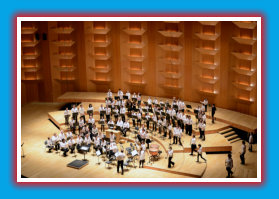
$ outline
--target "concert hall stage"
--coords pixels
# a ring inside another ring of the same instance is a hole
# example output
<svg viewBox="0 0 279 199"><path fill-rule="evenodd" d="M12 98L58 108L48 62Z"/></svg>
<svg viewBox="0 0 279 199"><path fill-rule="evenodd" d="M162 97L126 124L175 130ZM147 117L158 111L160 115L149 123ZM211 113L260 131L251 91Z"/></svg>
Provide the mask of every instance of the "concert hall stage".
<svg viewBox="0 0 279 199"><path fill-rule="evenodd" d="M122 178L194 178L207 177L211 178L220 177L226 177L226 172L224 166L227 152L233 152L233 156L235 163L234 172L234 176L239 178L256 177L257 163L257 159L256 144L253 152L246 155L248 166L243 166L239 164L238 152L241 145L241 139L234 131L234 127L249 132L256 132L257 124L257 118L255 117L217 107L216 117L217 119L215 124L211 123L210 114L207 115L206 139L204 142L197 137L197 142L202 144L204 151L203 155L207 160L206 164L201 158L200 163L196 162L197 156L190 156L190 136L184 133L182 137L182 142L183 146L177 145L172 145L174 152L174 159L175 164L174 168L167 168L166 152L172 140L164 139L158 132L150 134L154 143L159 145L162 152L159 160L153 162L149 162L149 153L146 154L146 162L144 168L138 168L138 161L136 161L135 169L133 163L127 167L123 176L117 173L115 165L106 166L103 160L104 157L100 157L101 165L97 164L98 158L92 151L85 155L89 162L87 166L79 170L73 169L66 166L69 162L77 159L79 160L83 159L83 154L70 154L69 152L67 157L63 157L62 154L51 153L47 153L43 143L48 136L52 136L54 132L59 133L59 129L67 129L64 123L64 111L59 109L67 103L72 103L77 102L82 103L86 111L89 103L93 104L95 121L99 122L99 114L98 110L100 105L105 103L106 93L86 92L68 92L58 98L59 103L32 103L22 107L22 141L26 142L24 150L27 156L22 159L22 175L29 177L44 178L58 177L65 178L69 177L74 178L99 178L103 177ZM134 128L131 128L131 132L128 133L126 138L122 138L124 149L135 141ZM196 135L200 135L198 131L195 127L195 118L192 110L197 107L198 103L188 102L184 104L189 104L193 107L190 111L193 121L193 131ZM148 96L143 96L141 101L146 101ZM162 99L165 101L167 98L157 98L158 100ZM47 119L51 120L53 123L49 122ZM132 124L130 119L130 127Z"/></svg>

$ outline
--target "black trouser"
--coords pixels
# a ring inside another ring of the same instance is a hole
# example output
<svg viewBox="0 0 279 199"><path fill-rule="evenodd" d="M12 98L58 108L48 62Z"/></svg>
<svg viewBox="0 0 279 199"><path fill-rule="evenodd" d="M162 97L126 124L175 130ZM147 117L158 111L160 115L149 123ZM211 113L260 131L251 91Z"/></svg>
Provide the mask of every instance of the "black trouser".
<svg viewBox="0 0 279 199"><path fill-rule="evenodd" d="M142 139L140 135L137 135L137 137L140 143L141 143L143 139Z"/></svg>
<svg viewBox="0 0 279 199"><path fill-rule="evenodd" d="M52 146L48 146L46 147L50 150L49 151L48 150L49 154L54 147Z"/></svg>
<svg viewBox="0 0 279 199"><path fill-rule="evenodd" d="M201 128L199 128L200 136L199 138L202 138L202 133Z"/></svg>
<svg viewBox="0 0 279 199"><path fill-rule="evenodd" d="M132 119L133 123L133 127L135 127L135 119Z"/></svg>
<svg viewBox="0 0 279 199"><path fill-rule="evenodd" d="M201 156L203 155L198 153L197 160L198 163L199 161L199 157L200 157L205 161L207 160Z"/></svg>
<svg viewBox="0 0 279 199"><path fill-rule="evenodd" d="M122 117L122 121L125 122L125 113Z"/></svg>
<svg viewBox="0 0 279 199"><path fill-rule="evenodd" d="M137 119L137 127L139 122L141 127L141 119Z"/></svg>
<svg viewBox="0 0 279 199"><path fill-rule="evenodd" d="M207 112L207 105L205 105L205 112Z"/></svg>
<svg viewBox="0 0 279 199"><path fill-rule="evenodd" d="M171 130L169 130L169 139L171 139Z"/></svg>
<svg viewBox="0 0 279 199"><path fill-rule="evenodd" d="M146 123L148 131L149 129L149 121L147 119Z"/></svg>
<svg viewBox="0 0 279 199"><path fill-rule="evenodd" d="M188 127L190 137L192 134L192 125L190 125Z"/></svg>
<svg viewBox="0 0 279 199"><path fill-rule="evenodd" d="M184 124L182 120L181 125L182 132L184 132Z"/></svg>
<svg viewBox="0 0 279 199"><path fill-rule="evenodd" d="M194 152L196 148L196 144L191 144L191 155L193 155L193 150Z"/></svg>
<svg viewBox="0 0 279 199"><path fill-rule="evenodd" d="M212 123L214 123L215 118L214 117L215 113L212 112Z"/></svg>
<svg viewBox="0 0 279 199"><path fill-rule="evenodd" d="M252 144L249 144L249 151L252 152Z"/></svg>
<svg viewBox="0 0 279 199"><path fill-rule="evenodd" d="M68 151L70 150L67 148L63 148L60 150L64 152L63 155L66 156Z"/></svg>
<svg viewBox="0 0 279 199"><path fill-rule="evenodd" d="M75 134L75 129L76 131L75 125L71 126L70 128L73 134Z"/></svg>
<svg viewBox="0 0 279 199"><path fill-rule="evenodd" d="M163 127L164 135L164 137L167 137L167 128Z"/></svg>
<svg viewBox="0 0 279 199"><path fill-rule="evenodd" d="M181 137L178 137L179 144L182 145L181 141Z"/></svg>
<svg viewBox="0 0 279 199"><path fill-rule="evenodd" d="M69 116L71 115L66 115L65 118L65 124L68 125L69 123Z"/></svg>
<svg viewBox="0 0 279 199"><path fill-rule="evenodd" d="M177 144L177 136L173 136L173 144Z"/></svg>
<svg viewBox="0 0 279 199"><path fill-rule="evenodd" d="M175 119L172 119L172 124L174 128L176 126L175 121Z"/></svg>
<svg viewBox="0 0 279 199"><path fill-rule="evenodd" d="M59 150L60 147L59 142L56 142L55 145L55 149L56 151Z"/></svg>
<svg viewBox="0 0 279 199"><path fill-rule="evenodd" d="M189 125L187 123L185 126L185 130L186 134L189 134Z"/></svg>
<svg viewBox="0 0 279 199"><path fill-rule="evenodd" d="M160 124L158 128L159 128L159 134L161 134L162 130L162 126Z"/></svg>
<svg viewBox="0 0 279 199"><path fill-rule="evenodd" d="M201 130L201 134L202 140L205 140L205 131Z"/></svg>
<svg viewBox="0 0 279 199"><path fill-rule="evenodd" d="M105 131L105 125L101 125L101 131Z"/></svg>
<svg viewBox="0 0 279 199"><path fill-rule="evenodd" d="M151 142L151 140L149 139L146 140L147 148L148 149L149 149L149 145Z"/></svg>
<svg viewBox="0 0 279 199"><path fill-rule="evenodd" d="M77 150L80 151L81 145L79 144L77 144Z"/></svg>
<svg viewBox="0 0 279 199"><path fill-rule="evenodd" d="M124 170L123 165L124 161L122 160L118 160L117 163L117 173L119 173L119 167L121 167L122 175L124 174Z"/></svg>
<svg viewBox="0 0 279 199"><path fill-rule="evenodd" d="M110 115L106 115L107 124L110 120Z"/></svg>
<svg viewBox="0 0 279 199"><path fill-rule="evenodd" d="M153 132L154 130L157 131L157 123L155 122L153 122Z"/></svg>
<svg viewBox="0 0 279 199"><path fill-rule="evenodd" d="M175 163L172 161L172 157L169 157L168 160L168 168L172 168L171 167L172 164L174 166Z"/></svg>
<svg viewBox="0 0 279 199"><path fill-rule="evenodd" d="M104 118L104 114L100 114L100 119L103 119Z"/></svg>
<svg viewBox="0 0 279 199"><path fill-rule="evenodd" d="M140 160L139 165L140 168L141 164L143 169L144 165L145 160Z"/></svg>
<svg viewBox="0 0 279 199"><path fill-rule="evenodd" d="M241 164L245 164L245 157L244 156L245 154L244 153L240 155L241 163Z"/></svg>
<svg viewBox="0 0 279 199"><path fill-rule="evenodd" d="M72 116L75 121L75 124L77 124L77 114L73 114Z"/></svg>
<svg viewBox="0 0 279 199"><path fill-rule="evenodd" d="M226 177L231 177L233 173L234 172L232 172L230 167L226 167L227 173L228 171L228 176Z"/></svg>
<svg viewBox="0 0 279 199"><path fill-rule="evenodd" d="M126 137L126 134L128 130L126 127L125 130L124 128L122 132L124 137Z"/></svg>

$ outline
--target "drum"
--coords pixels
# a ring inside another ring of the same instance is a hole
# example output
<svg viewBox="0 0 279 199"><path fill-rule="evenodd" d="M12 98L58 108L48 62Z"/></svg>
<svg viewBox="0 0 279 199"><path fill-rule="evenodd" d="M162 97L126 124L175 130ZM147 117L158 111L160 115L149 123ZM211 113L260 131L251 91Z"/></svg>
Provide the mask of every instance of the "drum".
<svg viewBox="0 0 279 199"><path fill-rule="evenodd" d="M158 152L159 150L155 148L151 148L150 147L149 152L152 156L157 156L158 154Z"/></svg>
<svg viewBox="0 0 279 199"><path fill-rule="evenodd" d="M154 148L155 149L159 149L159 145L155 144L151 144L150 147L150 149Z"/></svg>

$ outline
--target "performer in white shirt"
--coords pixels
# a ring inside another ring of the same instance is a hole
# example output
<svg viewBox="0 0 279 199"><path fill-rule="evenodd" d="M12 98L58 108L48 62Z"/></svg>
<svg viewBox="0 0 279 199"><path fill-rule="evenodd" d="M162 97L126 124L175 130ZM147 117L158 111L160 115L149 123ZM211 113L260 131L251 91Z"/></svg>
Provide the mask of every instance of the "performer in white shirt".
<svg viewBox="0 0 279 199"><path fill-rule="evenodd" d="M253 133L250 133L249 138L249 151L252 152L253 138Z"/></svg>
<svg viewBox="0 0 279 199"><path fill-rule="evenodd" d="M140 123L140 127L141 125L141 113L139 111L137 114L137 128Z"/></svg>
<svg viewBox="0 0 279 199"><path fill-rule="evenodd" d="M119 152L116 158L117 160L117 173L119 173L119 169L121 166L122 176L124 174L124 170L123 166L124 164L125 154L122 152L124 152L122 148L121 152Z"/></svg>
<svg viewBox="0 0 279 199"><path fill-rule="evenodd" d="M48 137L46 141L46 147L50 150L47 152L51 153L51 150L54 148L52 140Z"/></svg>
<svg viewBox="0 0 279 199"><path fill-rule="evenodd" d="M190 155L193 155L193 153L196 149L196 140L195 135L193 135L191 141L190 139L191 153Z"/></svg>
<svg viewBox="0 0 279 199"><path fill-rule="evenodd" d="M84 117L80 117L79 124L79 133L81 129L85 126L85 122L83 118Z"/></svg>
<svg viewBox="0 0 279 199"><path fill-rule="evenodd" d="M84 140L85 145L88 146L89 149L88 150L89 153L92 141L88 134L86 134Z"/></svg>
<svg viewBox="0 0 279 199"><path fill-rule="evenodd" d="M74 119L73 120L73 116L70 121L70 129L73 133L74 135L75 133L76 127L75 123L76 123Z"/></svg>
<svg viewBox="0 0 279 199"><path fill-rule="evenodd" d="M191 137L192 133L192 126L193 122L191 117L192 116L188 115L188 122L187 120L188 128L188 133Z"/></svg>
<svg viewBox="0 0 279 199"><path fill-rule="evenodd" d="M139 157L140 155L139 164L139 169L142 165L142 169L144 167L145 157L145 149L144 151L142 147L140 150L140 152Z"/></svg>
<svg viewBox="0 0 279 199"><path fill-rule="evenodd" d="M69 125L69 124L70 110L69 112L68 108L67 106L65 111L64 111L65 125Z"/></svg>
<svg viewBox="0 0 279 199"><path fill-rule="evenodd" d="M68 131L66 134L66 136L67 140L68 140L73 137L73 135L71 131Z"/></svg>
<svg viewBox="0 0 279 199"><path fill-rule="evenodd" d="M105 109L106 113L106 120L107 122L110 121L111 109L111 107L110 109L107 105Z"/></svg>
<svg viewBox="0 0 279 199"><path fill-rule="evenodd" d="M110 135L110 143L114 143L116 139L116 138L113 132L111 132Z"/></svg>
<svg viewBox="0 0 279 199"><path fill-rule="evenodd" d="M203 99L205 100L200 102L204 105L204 111L207 112L208 99L207 101L207 99Z"/></svg>
<svg viewBox="0 0 279 199"><path fill-rule="evenodd" d="M60 141L60 145L61 151L65 152L63 154L65 158L67 155L68 150L69 152L68 145L65 141L65 139L62 139L61 143Z"/></svg>
<svg viewBox="0 0 279 199"><path fill-rule="evenodd" d="M186 135L187 133L187 121L186 123L187 119L187 116L184 114L182 114L181 121L181 128L183 133L184 131L184 127L185 129Z"/></svg>
<svg viewBox="0 0 279 199"><path fill-rule="evenodd" d="M182 135L182 130L180 126L179 126L177 131L177 135L179 143L179 145L183 146L182 145L181 139Z"/></svg>
<svg viewBox="0 0 279 199"><path fill-rule="evenodd" d="M152 118L153 124L153 131L157 131L157 118L156 114L153 114Z"/></svg>
<svg viewBox="0 0 279 199"><path fill-rule="evenodd" d="M170 145L168 152L168 168L171 168L172 164L174 167L175 163L172 161L173 155L173 151L171 146Z"/></svg>
<svg viewBox="0 0 279 199"><path fill-rule="evenodd" d="M109 128L112 129L114 128L114 120L113 122L111 118L110 121L108 123Z"/></svg>
<svg viewBox="0 0 279 199"><path fill-rule="evenodd" d="M171 139L173 133L172 132L173 129L171 123L168 123L168 127L169 139Z"/></svg>
<svg viewBox="0 0 279 199"><path fill-rule="evenodd" d="M79 110L80 117L82 117L85 122L85 111L82 104L81 103Z"/></svg>
<svg viewBox="0 0 279 199"><path fill-rule="evenodd" d="M79 151L81 147L82 146L84 141L82 137L79 135L78 136L76 141L77 145L77 150Z"/></svg>
<svg viewBox="0 0 279 199"><path fill-rule="evenodd" d="M66 135L64 134L63 130L61 130L59 136L59 140L62 141L62 139L66 139Z"/></svg>
<svg viewBox="0 0 279 199"><path fill-rule="evenodd" d="M123 127L123 120L122 122L121 118L118 118L117 124L116 125L116 129L122 131Z"/></svg>
<svg viewBox="0 0 279 199"><path fill-rule="evenodd" d="M150 118L150 116L148 112L147 111L145 118L146 118L146 122L147 128L149 131Z"/></svg>
<svg viewBox="0 0 279 199"><path fill-rule="evenodd" d="M130 99L131 94L130 93L127 89L126 95L130 101Z"/></svg>
<svg viewBox="0 0 279 199"><path fill-rule="evenodd" d="M132 111L132 115L131 113L132 117L133 127L137 126L136 125L134 116L135 117L137 117L136 111L135 113L133 109Z"/></svg>
<svg viewBox="0 0 279 199"><path fill-rule="evenodd" d="M87 113L90 117L92 115L93 117L94 113L94 108L91 103L90 105L89 103L89 106L87 110Z"/></svg>
<svg viewBox="0 0 279 199"><path fill-rule="evenodd" d="M123 105L120 110L121 118L122 116L122 121L125 122L125 117L126 109Z"/></svg>
<svg viewBox="0 0 279 199"><path fill-rule="evenodd" d="M74 152L75 148L75 144L76 144L74 139L73 138L72 136L69 141L68 139L68 144L70 151L71 149L70 153L72 154Z"/></svg>
<svg viewBox="0 0 279 199"><path fill-rule="evenodd" d="M150 109L152 106L152 100L149 96L147 102L147 103Z"/></svg>
<svg viewBox="0 0 279 199"><path fill-rule="evenodd" d="M121 89L119 89L117 94L122 101L123 98L123 93Z"/></svg>
<svg viewBox="0 0 279 199"><path fill-rule="evenodd" d="M57 152L60 146L59 143L59 138L55 132L51 139L52 143L55 147L55 149Z"/></svg>
<svg viewBox="0 0 279 199"><path fill-rule="evenodd" d="M228 178L232 177L233 172L231 171L233 167L233 160L230 153L229 155L228 153L228 157L225 162L226 169L228 173L227 179Z"/></svg>
<svg viewBox="0 0 279 199"><path fill-rule="evenodd" d="M201 122L201 124L200 129L201 127L202 140L205 141L205 133L206 123L205 122Z"/></svg>
<svg viewBox="0 0 279 199"><path fill-rule="evenodd" d="M174 127L173 130L173 144L177 144L178 133L179 131L178 127Z"/></svg>
<svg viewBox="0 0 279 199"><path fill-rule="evenodd" d="M103 104L101 104L99 110L100 114L100 118L104 118L104 113L103 115L102 111L105 111L105 107L104 109Z"/></svg>
<svg viewBox="0 0 279 199"><path fill-rule="evenodd" d="M71 110L73 119L74 119L77 124L77 122L78 110L76 106L74 104Z"/></svg>
<svg viewBox="0 0 279 199"><path fill-rule="evenodd" d="M197 145L199 146L197 158L197 162L199 162L199 157L201 157L206 163L206 160L207 159L203 158L202 153L202 148L201 144Z"/></svg>
<svg viewBox="0 0 279 199"><path fill-rule="evenodd" d="M130 122L126 121L125 122L123 125L123 136L126 137L126 134L130 127L129 128L129 123Z"/></svg>
<svg viewBox="0 0 279 199"><path fill-rule="evenodd" d="M109 89L107 93L107 98L112 99L112 93L110 89Z"/></svg>
<svg viewBox="0 0 279 199"><path fill-rule="evenodd" d="M246 147L244 139L242 142L240 155L241 163L242 164L244 165L245 163L245 159Z"/></svg>
<svg viewBox="0 0 279 199"><path fill-rule="evenodd" d="M139 92L137 97L138 105L139 107L141 104L141 94Z"/></svg>
<svg viewBox="0 0 279 199"><path fill-rule="evenodd" d="M94 120L93 116L90 115L88 121L89 129L92 130L92 128L95 123L95 118Z"/></svg>

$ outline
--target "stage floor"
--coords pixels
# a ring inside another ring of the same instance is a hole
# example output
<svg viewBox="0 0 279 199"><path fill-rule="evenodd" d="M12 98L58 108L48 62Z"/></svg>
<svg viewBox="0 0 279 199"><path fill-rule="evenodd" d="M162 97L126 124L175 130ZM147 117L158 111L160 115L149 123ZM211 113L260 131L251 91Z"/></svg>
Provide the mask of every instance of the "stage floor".
<svg viewBox="0 0 279 199"><path fill-rule="evenodd" d="M25 144L24 147L25 157L21 160L22 175L29 177L44 178L51 177L58 178L60 177L95 178L103 177L116 178L186 178L190 177L223 178L227 175L224 166L224 162L226 158L226 154L203 154L208 163L203 163L202 159L199 164L196 161L196 156L189 156L190 136L184 134L182 138L183 146L172 145L175 152L173 160L176 164L174 168L168 169L165 151L168 147L170 142L168 139L162 140L160 135L154 136L154 142L158 143L162 151L161 159L153 164L148 163L148 153L146 156L146 161L145 168L138 168L138 162L136 162L137 168L128 167L124 175L116 173L116 166L111 166L111 170L106 168L104 162L100 159L101 164L97 165L98 158L90 153L85 156L89 161L88 165L79 170L66 167L67 164L74 160L83 158L83 154L76 154L77 156L70 154L66 157L54 153L46 153L44 145L44 140L55 132L58 133L59 129L48 120L49 114L56 118L55 113L59 118L62 113L61 124L63 128L63 111L58 111L65 103L32 103L22 107L22 140ZM212 133L206 135L206 141L202 141L198 139L198 143L202 144L205 151L218 150L229 150L233 152L234 166L234 177L244 178L251 177L256 177L257 161L256 144L254 147L254 152L247 152L246 157L247 164L243 166L239 164L239 154L241 143L239 142L231 143L222 135L217 132L213 132L215 128L224 124L218 121L217 123L211 126ZM127 136L133 141L133 134ZM95 104L101 103L93 103L96 111ZM228 128L226 123L224 128ZM123 145L130 144L127 142Z"/></svg>

